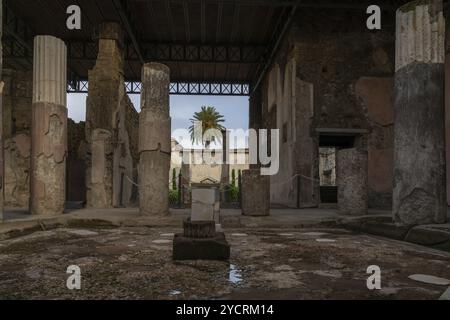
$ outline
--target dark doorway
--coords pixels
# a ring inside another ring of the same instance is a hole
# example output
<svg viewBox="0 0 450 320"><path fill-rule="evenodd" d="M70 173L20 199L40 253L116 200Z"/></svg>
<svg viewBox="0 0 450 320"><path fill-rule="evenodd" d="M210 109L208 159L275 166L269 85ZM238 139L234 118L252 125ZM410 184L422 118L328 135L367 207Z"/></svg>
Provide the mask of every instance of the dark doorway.
<svg viewBox="0 0 450 320"><path fill-rule="evenodd" d="M337 204L338 189L336 182L336 154L339 149L351 148L354 147L355 141L355 134L338 134L328 133L326 134L321 134L319 140L319 165L320 187L320 198L322 204Z"/></svg>

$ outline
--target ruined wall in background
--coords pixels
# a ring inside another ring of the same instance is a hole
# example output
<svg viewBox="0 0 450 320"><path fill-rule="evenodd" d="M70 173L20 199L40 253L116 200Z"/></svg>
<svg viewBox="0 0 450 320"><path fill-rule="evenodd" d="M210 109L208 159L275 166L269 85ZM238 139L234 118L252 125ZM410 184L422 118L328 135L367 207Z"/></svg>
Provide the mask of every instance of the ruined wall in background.
<svg viewBox="0 0 450 320"><path fill-rule="evenodd" d="M368 31L364 23L366 16L363 11L359 12L352 11L348 13L341 10L311 10L311 13L302 12L305 18L297 20L291 35L295 40L295 47L297 62L297 76L305 81L311 82L314 86L314 121L313 126L317 128L370 128L366 108L355 92L355 85L361 77L369 76L384 77L393 75L394 69L395 32L386 27L380 31L372 32ZM395 15L386 13L383 17L383 25L388 26L395 22Z"/></svg>
<svg viewBox="0 0 450 320"><path fill-rule="evenodd" d="M387 27L380 31L372 32L368 31L364 22L367 17L364 12L337 10L316 10L308 8L308 11L301 9L282 45L263 86L263 122L268 129L271 124L280 130L280 173L276 176L271 177L271 199L273 203L279 203L289 206L295 206L296 202L302 206L316 206L319 202L319 160L318 156L319 140L318 128L343 129L365 129L374 133L357 140L358 147L372 150L389 149L388 136L384 145L380 145L380 140L384 135L389 136L389 128L386 133L379 127L390 126L387 122L378 123L377 112L366 103L356 88L358 81L365 77L392 77L394 70L395 33L392 27L395 23L395 14L385 14L383 22ZM388 186L378 181L371 181L369 176L369 182L378 194L372 193L372 203L376 206L385 206L389 201L387 194ZM388 173L392 166L387 150L382 156L384 163L377 169ZM390 109L390 105L384 104L382 110ZM373 162L376 156L374 152L370 161ZM293 181L287 180L297 176ZM387 179L391 181L388 174Z"/></svg>
<svg viewBox="0 0 450 320"><path fill-rule="evenodd" d="M296 171L294 157L295 147L294 149L295 139L293 129L296 127L293 121L295 117L295 98L296 60L290 57L286 57L282 64L275 64L268 76L268 88L267 92L268 98L268 112L272 114L271 118L272 126L279 129L279 141L280 165L278 173L270 177L271 189L271 199L272 203L280 204L295 208L297 201L297 186L293 177Z"/></svg>
<svg viewBox="0 0 450 320"><path fill-rule="evenodd" d="M371 130L368 136L367 144L368 158L368 202L370 208L375 208L390 209L392 205L393 177L394 137L393 138L394 118L393 93L394 85L393 78L389 77L366 77L358 80L355 89L367 111L367 116Z"/></svg>
<svg viewBox="0 0 450 320"><path fill-rule="evenodd" d="M5 69L3 72L3 80L5 84L3 95L3 113L4 161L4 193L5 199L4 206L11 207L27 208L29 204L30 190L30 157L31 145L30 140L31 118L32 94L32 71L27 72Z"/></svg>
<svg viewBox="0 0 450 320"><path fill-rule="evenodd" d="M318 171L312 164L318 160L318 153L316 142L310 137L311 123L313 115L313 84L303 81L297 77L297 65L298 61L295 57L295 50L281 50L283 57L279 59L280 63L276 63L271 70L267 78L266 93L268 127L279 129L279 141L280 165L278 173L270 177L271 187L271 199L272 203L284 205L290 207L309 207L317 205L318 199ZM285 49L292 46L285 45ZM287 44L292 44L290 39Z"/></svg>
<svg viewBox="0 0 450 320"><path fill-rule="evenodd" d="M116 144L114 149L113 184L113 206L131 206L132 200L136 200L136 190L134 191L135 199L132 199L134 186L131 181L137 182L137 167L138 161L137 150L138 134L135 130L139 128L138 114L127 94L124 93L118 109L115 113L116 122L117 124L114 130L114 140Z"/></svg>
<svg viewBox="0 0 450 320"><path fill-rule="evenodd" d="M129 180L131 180L137 183L138 179L138 172L137 168L139 160L139 152L138 148L139 136L139 114L136 110L133 104L126 94L125 105L125 130L124 134L126 133L128 137L128 141L129 151L131 158L132 163L131 172L129 172L129 179L127 177L126 181L128 181L131 194L129 199L125 201L127 201L129 205L134 206L138 206L138 188L136 184L131 184Z"/></svg>
<svg viewBox="0 0 450 320"><path fill-rule="evenodd" d="M67 169L66 180L67 178L66 190L67 194L66 199L68 201L77 201L86 202L86 191L85 172L86 168L85 163L87 149L87 145L85 139L85 122L75 123L72 119L68 119L68 146Z"/></svg>

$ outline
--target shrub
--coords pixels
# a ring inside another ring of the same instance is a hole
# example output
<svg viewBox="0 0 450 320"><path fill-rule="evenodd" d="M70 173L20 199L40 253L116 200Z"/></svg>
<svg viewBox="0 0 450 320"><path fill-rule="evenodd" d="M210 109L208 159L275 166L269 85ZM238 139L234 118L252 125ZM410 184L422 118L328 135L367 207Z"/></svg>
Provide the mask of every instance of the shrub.
<svg viewBox="0 0 450 320"><path fill-rule="evenodd" d="M169 190L169 203L172 204L177 204L178 202L178 191L176 190L171 190L173 189Z"/></svg>

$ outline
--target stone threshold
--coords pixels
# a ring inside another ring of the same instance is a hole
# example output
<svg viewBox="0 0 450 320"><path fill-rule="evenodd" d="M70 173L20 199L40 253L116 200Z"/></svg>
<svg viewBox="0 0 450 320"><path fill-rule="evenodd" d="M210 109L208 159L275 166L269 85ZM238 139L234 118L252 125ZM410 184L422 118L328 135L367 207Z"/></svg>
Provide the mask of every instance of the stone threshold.
<svg viewBox="0 0 450 320"><path fill-rule="evenodd" d="M239 215L237 210L230 213L225 213L221 218L222 228L229 229L249 228L268 229L324 229L334 228L344 229L355 232L369 234L412 243L450 252L450 223L439 225L427 225L411 227L395 225L392 221L392 217L387 211L365 216L353 217L344 216L337 214L314 218L310 210L308 215L302 215L303 210L279 210L286 213L278 214L262 217L250 217ZM177 210L166 216L141 216L136 208L127 208L125 209L88 209L76 210L62 215L45 217L32 216L15 220L7 220L0 224L0 240L18 237L38 231L44 231L59 228L106 228L129 227L170 227L181 228L182 220L188 216L188 210ZM316 209L318 214L324 211L320 209Z"/></svg>
<svg viewBox="0 0 450 320"><path fill-rule="evenodd" d="M346 229L356 232L365 233L388 238L396 240L408 242L450 252L450 223L444 224L439 224L415 226L404 226L393 224L391 216L382 215L380 216L371 216L351 218L342 218L337 224Z"/></svg>

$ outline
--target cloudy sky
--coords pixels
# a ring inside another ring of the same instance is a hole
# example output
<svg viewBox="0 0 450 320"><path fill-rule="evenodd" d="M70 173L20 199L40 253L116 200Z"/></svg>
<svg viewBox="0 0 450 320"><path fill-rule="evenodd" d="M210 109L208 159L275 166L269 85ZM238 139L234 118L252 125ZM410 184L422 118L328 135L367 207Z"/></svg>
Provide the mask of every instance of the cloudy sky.
<svg viewBox="0 0 450 320"><path fill-rule="evenodd" d="M170 95L170 112L172 120L172 133L178 136L176 138L184 147L188 148L193 147L189 139L180 139L177 134L182 129L187 129L191 124L189 120L193 117L193 113L201 110L201 106L214 106L224 117L225 121L224 126L228 129L248 129L248 108L249 98L237 96L196 96ZM77 122L85 120L85 110L86 94L68 94L68 109L69 117ZM246 145L245 138L241 138L236 142L230 142L230 148L244 148ZM140 111L140 95L130 95L130 98L135 106L136 110Z"/></svg>

